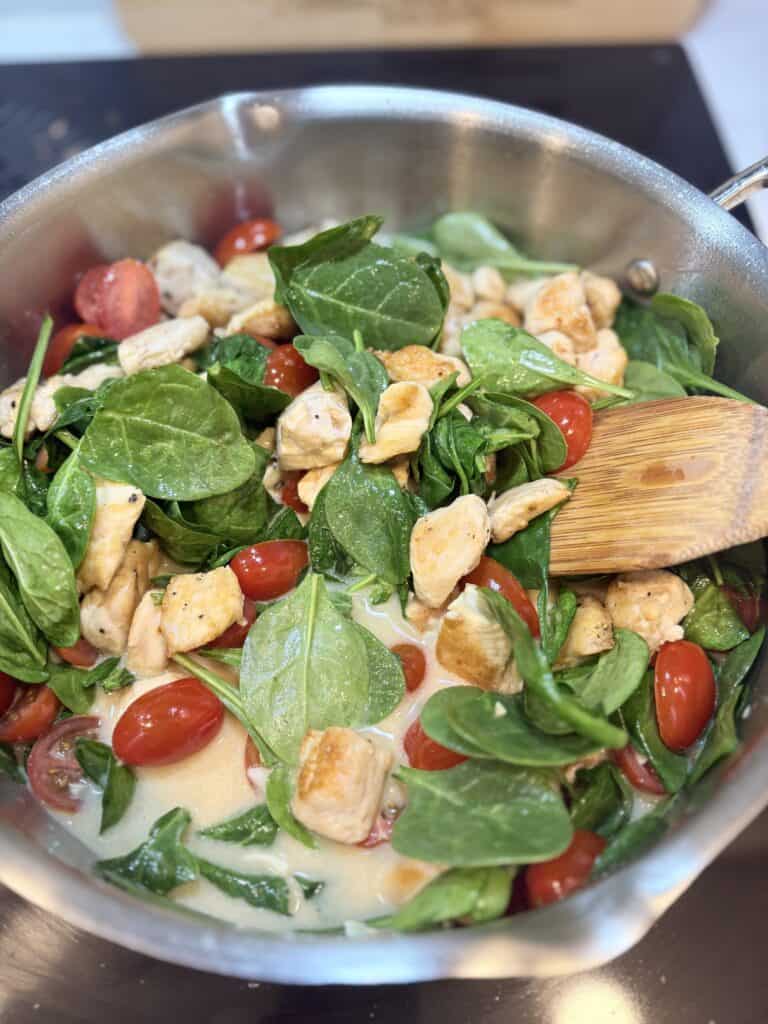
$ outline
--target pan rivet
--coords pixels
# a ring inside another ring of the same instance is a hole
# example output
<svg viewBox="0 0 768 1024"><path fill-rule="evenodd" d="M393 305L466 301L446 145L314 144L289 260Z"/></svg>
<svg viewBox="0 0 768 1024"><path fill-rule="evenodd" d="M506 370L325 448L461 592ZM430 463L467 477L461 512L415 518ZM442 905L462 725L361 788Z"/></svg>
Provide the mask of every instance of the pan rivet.
<svg viewBox="0 0 768 1024"><path fill-rule="evenodd" d="M634 292L646 296L653 295L659 288L659 277L655 265L650 259L638 258L630 262L626 267L625 274L628 283Z"/></svg>

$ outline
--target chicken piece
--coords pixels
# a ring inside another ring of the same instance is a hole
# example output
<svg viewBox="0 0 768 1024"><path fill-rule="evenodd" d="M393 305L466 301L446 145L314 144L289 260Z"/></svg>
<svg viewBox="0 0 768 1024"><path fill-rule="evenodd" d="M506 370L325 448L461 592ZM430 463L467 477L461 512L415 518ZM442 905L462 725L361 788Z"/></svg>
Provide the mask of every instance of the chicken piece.
<svg viewBox="0 0 768 1024"><path fill-rule="evenodd" d="M438 509L417 520L410 537L410 559L417 598L430 607L437 608L445 602L460 579L476 567L490 539L490 521L485 503L477 495L465 495L454 500L449 506Z"/></svg>
<svg viewBox="0 0 768 1024"><path fill-rule="evenodd" d="M578 273L568 272L549 279L526 303L524 323L525 329L536 336L552 330L560 331L572 339L576 353L587 351L596 345L596 330L590 309L587 304L584 286Z"/></svg>
<svg viewBox="0 0 768 1024"><path fill-rule="evenodd" d="M168 647L169 656L202 647L219 636L243 616L243 595L236 576L229 567L225 566L206 572L176 575L172 577L167 586L162 603L161 629Z"/></svg>
<svg viewBox="0 0 768 1024"><path fill-rule="evenodd" d="M523 315L527 306L541 289L553 279L549 277L540 277L538 278L524 278L510 284L506 292L505 301L521 315Z"/></svg>
<svg viewBox="0 0 768 1024"><path fill-rule="evenodd" d="M607 591L612 578L608 576L598 576L581 579L571 579L568 583L568 589L572 590L578 597L590 596L605 604Z"/></svg>
<svg viewBox="0 0 768 1024"><path fill-rule="evenodd" d="M255 439L255 443L270 453L274 452L276 445L276 431L274 427L267 427L260 432Z"/></svg>
<svg viewBox="0 0 768 1024"><path fill-rule="evenodd" d="M387 866L380 884L380 889L385 900L395 906L401 906L408 902L431 881L445 870L441 866L409 858L400 858L394 866Z"/></svg>
<svg viewBox="0 0 768 1024"><path fill-rule="evenodd" d="M609 585L606 597L606 607L616 627L632 630L642 636L653 654L664 642L679 640L684 636L684 630L679 624L693 607L694 597L686 583L678 575L666 570L646 570L617 576Z"/></svg>
<svg viewBox="0 0 768 1024"><path fill-rule="evenodd" d="M255 252L236 256L228 262L221 276L221 284L250 293L253 302L274 299L275 283L275 278L266 252Z"/></svg>
<svg viewBox="0 0 768 1024"><path fill-rule="evenodd" d="M277 421L277 451L281 470L310 469L324 467L344 459L351 434L352 422L345 393L339 387L327 392L323 387L322 382L318 381L292 401L283 411Z"/></svg>
<svg viewBox="0 0 768 1024"><path fill-rule="evenodd" d="M516 311L509 305L501 303L483 300L476 303L466 318L467 323L483 319L499 319L514 326L520 326L521 322L520 318Z"/></svg>
<svg viewBox="0 0 768 1024"><path fill-rule="evenodd" d="M462 332L467 321L466 311L458 309L452 302L447 309L439 344L439 352L446 357L460 357L462 353L460 340Z"/></svg>
<svg viewBox="0 0 768 1024"><path fill-rule="evenodd" d="M525 528L532 519L556 506L570 497L570 491L566 485L556 479L546 477L514 487L491 499L488 504L488 509L493 540L497 543L504 542L517 532Z"/></svg>
<svg viewBox="0 0 768 1024"><path fill-rule="evenodd" d="M160 603L156 603L155 598L160 596L161 592L149 590L141 599L133 615L127 639L125 662L128 669L140 676L154 676L166 670L168 663L168 654L166 642L161 630L162 609Z"/></svg>
<svg viewBox="0 0 768 1024"><path fill-rule="evenodd" d="M203 317L211 328L223 328L228 325L232 318L253 303L252 293L238 286L236 281L232 280L229 286L221 284L198 293L184 302L178 310L178 316L186 318L197 316ZM233 332L226 330L225 335Z"/></svg>
<svg viewBox="0 0 768 1024"><path fill-rule="evenodd" d="M397 456L414 452L418 449L423 435L428 429L433 407L433 402L428 390L423 384L405 381L389 385L380 396L375 423L375 441L373 445L365 439L360 442L359 453L361 461L365 463L381 463Z"/></svg>
<svg viewBox="0 0 768 1024"><path fill-rule="evenodd" d="M506 633L489 611L480 590L472 584L467 584L460 595L450 604L442 620L436 644L436 656L443 668L471 683L485 689L505 688L507 670L511 663L512 645Z"/></svg>
<svg viewBox="0 0 768 1024"><path fill-rule="evenodd" d="M424 633L430 630L441 622L441 617L445 611L444 607L433 608L429 607L412 594L408 600L405 611L405 618L418 632Z"/></svg>
<svg viewBox="0 0 768 1024"><path fill-rule="evenodd" d="M570 786L574 784L576 776L581 769L590 769L609 759L609 751L604 749L594 754L585 757L573 763L565 768L564 773L565 779Z"/></svg>
<svg viewBox="0 0 768 1024"><path fill-rule="evenodd" d="M558 667L577 663L583 658L609 650L614 646L613 623L610 615L605 606L594 597L584 596L580 600L565 641L559 653L557 662Z"/></svg>
<svg viewBox="0 0 768 1024"><path fill-rule="evenodd" d="M422 345L411 345L396 351L374 351L374 355L382 362L391 381L396 382L409 381L423 384L428 388L440 380L453 374L457 374L456 384L461 387L471 382L471 374L466 364L461 359L437 353Z"/></svg>
<svg viewBox="0 0 768 1024"><path fill-rule="evenodd" d="M163 309L168 313L175 316L186 301L207 290L216 287L220 274L219 266L203 247L179 238L162 246L150 259L148 265L154 276L159 290Z"/></svg>
<svg viewBox="0 0 768 1024"><path fill-rule="evenodd" d="M96 508L90 536L84 557L77 574L78 587L82 593L95 587L106 590L122 562L135 525L143 510L146 498L139 489L129 484L118 483L96 478Z"/></svg>
<svg viewBox="0 0 768 1024"><path fill-rule="evenodd" d="M156 541L144 542L134 540L127 545L124 558L106 590L92 589L84 598L80 606L81 634L97 649L113 654L122 654L126 647L133 617L139 603L147 590L150 578L156 574L160 560L159 549Z"/></svg>
<svg viewBox="0 0 768 1024"><path fill-rule="evenodd" d="M486 300L496 303L503 303L505 298L506 286L504 279L498 269L488 266L483 266L475 270L471 279L475 294L477 300Z"/></svg>
<svg viewBox="0 0 768 1024"><path fill-rule="evenodd" d="M200 316L181 317L156 324L123 340L118 348L118 356L121 367L128 376L144 370L177 363L190 353L195 351L204 345L209 335L209 326L206 320Z"/></svg>
<svg viewBox="0 0 768 1024"><path fill-rule="evenodd" d="M442 266L443 273L449 286L450 304L458 310L468 311L475 302L474 290L470 276L459 271L443 261Z"/></svg>
<svg viewBox="0 0 768 1024"><path fill-rule="evenodd" d="M299 499L311 510L319 493L338 468L341 463L336 462L326 466L310 470L304 474L298 482L297 489Z"/></svg>
<svg viewBox="0 0 768 1024"><path fill-rule="evenodd" d="M320 835L340 843L355 844L364 840L370 832L378 812L392 758L390 754L370 739L348 728L331 727L323 731L309 730L303 740L300 753L300 764L296 789L291 805L294 816L308 828Z"/></svg>
<svg viewBox="0 0 768 1024"><path fill-rule="evenodd" d="M227 325L227 335L242 332L277 340L287 340L292 338L296 331L296 326L287 308L277 303L271 298L258 301L233 316Z"/></svg>
<svg viewBox="0 0 768 1024"><path fill-rule="evenodd" d="M12 438L18 413L18 406L26 381L26 376L14 383L0 393L0 433L3 437ZM33 425L29 424L26 436L30 436L34 429Z"/></svg>
<svg viewBox="0 0 768 1024"><path fill-rule="evenodd" d="M393 474L398 484L401 489L407 489L410 478L410 459L407 454L393 459L386 465Z"/></svg>
<svg viewBox="0 0 768 1024"><path fill-rule="evenodd" d="M566 335L559 331L547 331L537 337L544 344L559 358L570 365L576 366L577 358L573 341Z"/></svg>
<svg viewBox="0 0 768 1024"><path fill-rule="evenodd" d="M596 347L587 352L577 353L576 364L579 369L602 381L617 385L623 384L624 374L629 360L626 352L614 331L610 329L601 329L597 334ZM589 399L599 397L606 393L598 389L587 386L580 386L575 389Z"/></svg>
<svg viewBox="0 0 768 1024"><path fill-rule="evenodd" d="M622 298L621 291L615 282L610 278L597 275L588 271L582 271L581 279L587 302L590 309L595 326L598 330L611 327L617 310Z"/></svg>

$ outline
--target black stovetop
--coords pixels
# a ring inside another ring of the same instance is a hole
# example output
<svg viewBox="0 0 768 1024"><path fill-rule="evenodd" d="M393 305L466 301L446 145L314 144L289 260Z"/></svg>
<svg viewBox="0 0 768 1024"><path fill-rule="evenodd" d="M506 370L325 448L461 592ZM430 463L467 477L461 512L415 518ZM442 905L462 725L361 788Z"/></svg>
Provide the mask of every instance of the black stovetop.
<svg viewBox="0 0 768 1024"><path fill-rule="evenodd" d="M282 1024L311 1021L321 1024L702 1024L764 1024L768 1017L768 974L762 964L768 897L764 867L768 850L768 816L764 815L701 877L636 948L603 969L552 981L442 982L416 986L304 989L235 981L160 963L81 933L0 888L0 1022L12 1024L150 1024L173 1019L189 1024ZM707 191L731 174L710 117L682 50L674 46L571 48L274 54L0 67L0 199L74 151L144 121L224 92L334 82L409 84L471 92L539 109L604 133L652 157Z"/></svg>

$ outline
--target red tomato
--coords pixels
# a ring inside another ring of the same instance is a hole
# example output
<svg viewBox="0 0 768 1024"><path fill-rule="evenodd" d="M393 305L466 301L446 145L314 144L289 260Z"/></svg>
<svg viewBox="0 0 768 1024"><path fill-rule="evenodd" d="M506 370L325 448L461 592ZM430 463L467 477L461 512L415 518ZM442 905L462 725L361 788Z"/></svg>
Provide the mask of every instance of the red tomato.
<svg viewBox="0 0 768 1024"><path fill-rule="evenodd" d="M0 720L0 742L25 743L36 740L50 727L57 715L60 704L54 693L48 686L36 684L17 688L15 701Z"/></svg>
<svg viewBox="0 0 768 1024"><path fill-rule="evenodd" d="M363 840L355 845L362 848L372 848L390 841L394 825L394 818L387 818L379 814L371 829L369 835Z"/></svg>
<svg viewBox="0 0 768 1024"><path fill-rule="evenodd" d="M296 584L299 576L308 563L308 554L306 542L291 540L275 540L252 545L235 555L229 566L235 573L245 596L257 601L265 601L277 598L293 588Z"/></svg>
<svg viewBox="0 0 768 1024"><path fill-rule="evenodd" d="M702 733L715 710L716 690L713 671L705 652L698 644L683 640L663 644L659 650L654 670L656 714L661 739L669 749L680 752L689 747Z"/></svg>
<svg viewBox="0 0 768 1024"><path fill-rule="evenodd" d="M319 379L319 373L317 369L307 364L300 353L290 344L284 344L274 349L268 358L263 379L264 385L276 387L291 396L295 397Z"/></svg>
<svg viewBox="0 0 768 1024"><path fill-rule="evenodd" d="M284 505L288 506L298 513L307 513L309 510L305 503L302 502L298 494L298 482L303 476L305 471L284 471L282 474L282 485L280 489L280 499Z"/></svg>
<svg viewBox="0 0 768 1024"><path fill-rule="evenodd" d="M249 630L257 616L255 604L249 598L245 598L243 606L243 614L240 620L229 627L218 637L205 646L212 648L238 648L243 646Z"/></svg>
<svg viewBox="0 0 768 1024"><path fill-rule="evenodd" d="M259 335L251 334L250 336L259 344L267 349L274 350L278 348L278 344L271 339Z"/></svg>
<svg viewBox="0 0 768 1024"><path fill-rule="evenodd" d="M483 556L475 569L464 578L463 582L473 584L479 587L486 587L500 593L511 602L515 610L525 623L534 637L538 637L540 633L538 615L525 590L513 574L497 561L487 556Z"/></svg>
<svg viewBox="0 0 768 1024"><path fill-rule="evenodd" d="M422 648L413 644L406 643L396 645L391 648L392 652L398 656L402 662L405 679L406 689L410 692L415 691L422 683L426 670L426 660Z"/></svg>
<svg viewBox="0 0 768 1024"><path fill-rule="evenodd" d="M113 734L113 751L123 762L134 766L163 765L177 762L201 750L213 739L220 729L224 715L223 704L195 677L187 677L146 692L129 706L118 721Z"/></svg>
<svg viewBox="0 0 768 1024"><path fill-rule="evenodd" d="M61 369L63 364L69 355L76 341L82 336L100 337L104 333L98 325L91 323L68 324L55 333L48 347L42 369L43 376L48 377L57 374Z"/></svg>
<svg viewBox="0 0 768 1024"><path fill-rule="evenodd" d="M441 770L453 767L467 760L466 757L443 746L432 739L425 733L418 719L411 724L404 737L404 748L412 767L425 770Z"/></svg>
<svg viewBox="0 0 768 1024"><path fill-rule="evenodd" d="M606 840L592 832L585 830L576 830L570 845L560 856L551 860L528 866L525 873L526 886L529 906L538 907L555 902L564 898L585 884L588 879L595 861L606 845Z"/></svg>
<svg viewBox="0 0 768 1024"><path fill-rule="evenodd" d="M82 635L78 640L76 644L70 647L53 647L53 649L60 658L73 666L87 668L92 667L96 663L98 656L98 652Z"/></svg>
<svg viewBox="0 0 768 1024"><path fill-rule="evenodd" d="M12 704L16 693L17 681L12 677L4 672L0 672L0 716L4 715Z"/></svg>
<svg viewBox="0 0 768 1024"><path fill-rule="evenodd" d="M32 748L27 763L27 771L31 788L36 797L48 806L74 814L79 808L82 802L70 794L70 785L82 779L82 771L75 755L75 740L80 736L94 737L100 721L96 716L74 716L57 723L51 730L37 740Z"/></svg>
<svg viewBox="0 0 768 1024"><path fill-rule="evenodd" d="M101 325L101 299L106 276L110 268L110 264L102 264L93 267L86 271L76 287L73 300L75 310L84 322L92 324Z"/></svg>
<svg viewBox="0 0 768 1024"><path fill-rule="evenodd" d="M267 248L279 239L282 233L280 226L275 222L267 218L258 218L240 223L231 229L221 238L214 251L214 257L223 268L235 256L262 250Z"/></svg>
<svg viewBox="0 0 768 1024"><path fill-rule="evenodd" d="M559 470L571 467L583 457L591 442L593 426L593 417L591 405L582 395L570 390L564 390L547 393L535 399L533 403L554 421L564 435L567 447L567 456Z"/></svg>
<svg viewBox="0 0 768 1024"><path fill-rule="evenodd" d="M666 790L661 780L655 770L648 761L643 763L633 745L629 744L625 747L611 752L612 759L617 765L634 788L653 795L665 795Z"/></svg>
<svg viewBox="0 0 768 1024"><path fill-rule="evenodd" d="M747 629L752 633L763 623L768 619L766 601L757 594L751 590L747 593L743 593L728 585L724 585L722 589L735 609Z"/></svg>
<svg viewBox="0 0 768 1024"><path fill-rule="evenodd" d="M81 280L75 293L74 302L78 314L85 320L100 327L99 333L105 333L110 337L121 340L158 322L161 312L159 291L153 275L146 265L134 259L124 259L106 266L98 266L88 271Z"/></svg>

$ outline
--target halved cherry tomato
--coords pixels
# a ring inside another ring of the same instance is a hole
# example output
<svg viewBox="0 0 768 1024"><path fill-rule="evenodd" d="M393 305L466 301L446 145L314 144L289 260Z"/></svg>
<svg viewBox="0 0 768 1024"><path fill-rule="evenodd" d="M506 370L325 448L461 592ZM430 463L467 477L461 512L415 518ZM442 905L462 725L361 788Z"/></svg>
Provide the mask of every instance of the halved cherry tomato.
<svg viewBox="0 0 768 1024"><path fill-rule="evenodd" d="M25 743L36 740L51 726L59 710L60 702L53 692L46 684L18 686L14 702L0 720L0 742Z"/></svg>
<svg viewBox="0 0 768 1024"><path fill-rule="evenodd" d="M588 879L595 861L606 846L606 840L594 833L586 830L575 830L570 846L560 856L551 860L527 866L525 874L526 886L529 906L538 907L558 901L584 885Z"/></svg>
<svg viewBox="0 0 768 1024"><path fill-rule="evenodd" d="M278 388L292 397L295 397L319 379L319 373L317 369L306 363L301 354L290 343L279 346L270 353L266 365L263 381L264 385Z"/></svg>
<svg viewBox="0 0 768 1024"><path fill-rule="evenodd" d="M701 735L715 710L716 692L714 676L711 665L704 651L699 645L687 640L681 640L663 644L659 650L654 670L656 715L661 739L670 750L681 752L688 748Z"/></svg>
<svg viewBox="0 0 768 1024"><path fill-rule="evenodd" d="M128 706L116 725L113 735L113 749L116 755L127 764L139 766L172 764L200 751L213 739L220 729L224 715L223 704L195 677L186 677L148 691Z"/></svg>
<svg viewBox="0 0 768 1024"><path fill-rule="evenodd" d="M486 587L500 593L511 602L516 611L528 627L533 637L538 637L540 632L538 615L525 590L514 575L497 561L487 556L482 556L478 565L471 573L464 577L463 582L473 584L479 587Z"/></svg>
<svg viewBox="0 0 768 1024"><path fill-rule="evenodd" d="M235 256L266 249L276 241L282 235L282 228L274 221L267 218L257 218L240 223L228 231L218 243L214 251L214 257L223 268Z"/></svg>
<svg viewBox="0 0 768 1024"><path fill-rule="evenodd" d="M418 719L411 724L404 737L404 748L412 767L425 770L441 770L453 767L467 760L466 757L441 745L427 735L422 728Z"/></svg>
<svg viewBox="0 0 768 1024"><path fill-rule="evenodd" d="M625 747L611 752L611 757L623 773L631 785L638 790L655 795L664 795L666 790L661 780L650 762L643 762L631 743Z"/></svg>
<svg viewBox="0 0 768 1024"><path fill-rule="evenodd" d="M277 598L293 588L296 584L299 576L308 563L308 554L306 542L291 540L275 540L252 545L235 555L229 566L235 572L244 595L256 601L265 601Z"/></svg>
<svg viewBox="0 0 768 1024"><path fill-rule="evenodd" d="M243 606L243 614L240 620L229 627L218 637L205 646L212 648L237 648L242 647L244 643L251 626L257 617L257 611L254 602L246 597Z"/></svg>
<svg viewBox="0 0 768 1024"><path fill-rule="evenodd" d="M263 347L273 351L278 348L278 343L270 339L260 335L250 334L254 341L255 341ZM250 333L249 331L244 333Z"/></svg>
<svg viewBox="0 0 768 1024"><path fill-rule="evenodd" d="M413 692L422 684L426 671L426 660L422 648L413 644L404 643L393 646L390 650L399 657L402 663L406 688L409 692Z"/></svg>
<svg viewBox="0 0 768 1024"><path fill-rule="evenodd" d="M305 471L283 471L282 476L282 485L280 488L279 496L282 503L291 508L298 513L306 514L309 510L306 504L302 502L298 494L298 483L303 476Z"/></svg>
<svg viewBox="0 0 768 1024"><path fill-rule="evenodd" d="M15 696L18 683L14 678L4 672L0 672L0 716L4 715L12 704Z"/></svg>
<svg viewBox="0 0 768 1024"><path fill-rule="evenodd" d="M391 840L395 819L390 817L389 818L379 814L371 829L369 835L363 840L355 845L362 848L372 848L382 844Z"/></svg>
<svg viewBox="0 0 768 1024"><path fill-rule="evenodd" d="M735 609L747 629L752 633L762 624L768 620L768 606L764 598L751 589L748 593L744 593L729 585L724 585L722 589Z"/></svg>
<svg viewBox="0 0 768 1024"><path fill-rule="evenodd" d="M53 647L53 649L60 658L73 666L87 668L92 667L96 662L98 658L98 651L82 635L78 640L76 644L70 647Z"/></svg>
<svg viewBox="0 0 768 1024"><path fill-rule="evenodd" d="M75 740L80 737L94 737L99 725L99 719L94 716L73 716L58 723L34 743L27 762L27 771L31 788L36 797L48 806L56 809L73 813L79 809L81 801L70 794L70 785L82 779L82 771L75 755Z"/></svg>
<svg viewBox="0 0 768 1024"><path fill-rule="evenodd" d="M84 322L101 326L101 299L106 276L110 268L110 264L101 264L93 267L85 272L76 287L73 299L75 310Z"/></svg>
<svg viewBox="0 0 768 1024"><path fill-rule="evenodd" d="M45 377L53 376L61 370L63 364L69 355L77 340L82 336L101 337L104 332L98 325L91 323L80 323L66 325L55 333L48 347L43 364L42 372Z"/></svg>
<svg viewBox="0 0 768 1024"><path fill-rule="evenodd" d="M160 295L154 276L145 264L130 258L93 268L84 275L75 292L74 302L77 312L85 321L98 325L109 337L121 340L158 322L161 312Z"/></svg>
<svg viewBox="0 0 768 1024"><path fill-rule="evenodd" d="M593 415L591 405L583 396L572 390L562 390L548 393L540 396L532 403L551 418L560 429L564 436L567 448L567 456L559 470L571 467L583 457L591 442L593 427Z"/></svg>

